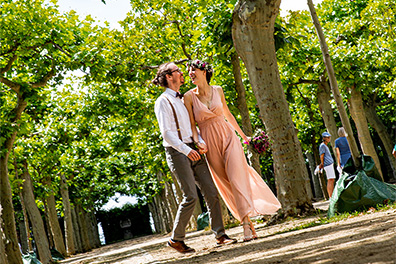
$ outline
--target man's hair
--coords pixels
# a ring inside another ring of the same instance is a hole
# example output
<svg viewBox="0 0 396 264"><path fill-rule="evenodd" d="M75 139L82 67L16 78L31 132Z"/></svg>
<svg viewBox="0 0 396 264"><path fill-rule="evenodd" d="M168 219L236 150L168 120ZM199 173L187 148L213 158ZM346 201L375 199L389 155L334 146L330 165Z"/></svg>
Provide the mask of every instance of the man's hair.
<svg viewBox="0 0 396 264"><path fill-rule="evenodd" d="M208 63L204 61L196 60L192 60L188 62L187 63L187 68L194 68L199 69L203 71L206 71L206 79L208 84L209 84L213 75L213 70L212 66Z"/></svg>
<svg viewBox="0 0 396 264"><path fill-rule="evenodd" d="M339 137L346 137L346 133L344 128L342 127L341 126L338 130L338 133Z"/></svg>
<svg viewBox="0 0 396 264"><path fill-rule="evenodd" d="M153 84L162 86L163 87L167 88L168 86L168 82L166 76L167 74L171 74L171 70L169 66L172 62L167 62L169 63L165 63L159 66L156 76L152 81Z"/></svg>

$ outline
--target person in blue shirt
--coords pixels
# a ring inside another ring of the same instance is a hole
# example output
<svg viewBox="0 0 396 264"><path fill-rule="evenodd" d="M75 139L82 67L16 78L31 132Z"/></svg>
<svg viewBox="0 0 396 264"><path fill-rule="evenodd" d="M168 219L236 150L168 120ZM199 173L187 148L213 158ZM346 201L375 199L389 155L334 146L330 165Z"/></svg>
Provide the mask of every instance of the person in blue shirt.
<svg viewBox="0 0 396 264"><path fill-rule="evenodd" d="M392 152L393 155L396 159L396 143Z"/></svg>
<svg viewBox="0 0 396 264"><path fill-rule="evenodd" d="M346 133L344 128L340 127L338 130L339 139L338 137L335 141L335 147L337 158L338 170L340 167L341 171L351 156L350 148L346 137Z"/></svg>
<svg viewBox="0 0 396 264"><path fill-rule="evenodd" d="M334 165L333 167L334 162L329 149L327 145L330 141L331 137L330 133L326 132L325 131L322 135L323 142L320 144L319 149L319 153L321 162L319 166L320 169L325 169L328 182L327 180L327 190L330 198L331 198L333 190L334 190L335 178L336 178L335 174Z"/></svg>

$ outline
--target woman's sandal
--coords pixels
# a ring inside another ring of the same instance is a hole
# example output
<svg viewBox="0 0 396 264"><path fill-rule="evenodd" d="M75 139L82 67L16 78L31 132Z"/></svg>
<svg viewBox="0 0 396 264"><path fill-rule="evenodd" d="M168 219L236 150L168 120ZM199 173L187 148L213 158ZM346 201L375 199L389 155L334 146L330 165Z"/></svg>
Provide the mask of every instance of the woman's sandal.
<svg viewBox="0 0 396 264"><path fill-rule="evenodd" d="M253 224L252 221L251 222L249 218L249 224L252 234L252 239L254 240L258 239L258 237Z"/></svg>
<svg viewBox="0 0 396 264"><path fill-rule="evenodd" d="M243 242L247 242L252 240L253 238L254 240L252 233L252 231L250 227L250 223L248 222L244 222L243 225L244 233L244 237ZM248 231L248 235L247 233Z"/></svg>

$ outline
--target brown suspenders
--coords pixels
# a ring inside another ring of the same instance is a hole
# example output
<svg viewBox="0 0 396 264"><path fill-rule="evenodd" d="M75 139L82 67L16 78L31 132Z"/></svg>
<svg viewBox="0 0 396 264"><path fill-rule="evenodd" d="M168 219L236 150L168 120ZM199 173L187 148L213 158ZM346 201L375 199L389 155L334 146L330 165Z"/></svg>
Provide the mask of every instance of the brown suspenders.
<svg viewBox="0 0 396 264"><path fill-rule="evenodd" d="M172 109L174 116L176 124L178 135L180 140L183 141L182 138L181 134L178 120L175 109L174 108L172 104L169 99L165 96L165 97L168 101Z"/></svg>

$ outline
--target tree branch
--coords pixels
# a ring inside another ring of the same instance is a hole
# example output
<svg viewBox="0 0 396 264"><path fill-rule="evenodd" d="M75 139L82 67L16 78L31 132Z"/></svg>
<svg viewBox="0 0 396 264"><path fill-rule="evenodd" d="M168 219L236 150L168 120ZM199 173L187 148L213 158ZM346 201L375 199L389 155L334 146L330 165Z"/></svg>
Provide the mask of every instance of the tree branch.
<svg viewBox="0 0 396 264"><path fill-rule="evenodd" d="M186 48L184 41L184 37L185 37L182 32L180 26L179 22L175 20L172 21L166 22L165 21L164 25L168 23L172 23L176 24L176 26L183 41L182 40L181 45L183 52L188 59L191 60L191 55L187 53Z"/></svg>
<svg viewBox="0 0 396 264"><path fill-rule="evenodd" d="M16 51L20 44L21 43L16 43L11 49L3 53L0 53L0 56L4 56L5 55L13 52Z"/></svg>
<svg viewBox="0 0 396 264"><path fill-rule="evenodd" d="M376 105L374 106L384 106L392 103L396 100L393 98L388 98L386 101L374 104Z"/></svg>
<svg viewBox="0 0 396 264"><path fill-rule="evenodd" d="M296 86L300 84L319 84L320 82L316 80L305 80L300 78L298 82L297 83L289 84L289 86Z"/></svg>
<svg viewBox="0 0 396 264"><path fill-rule="evenodd" d="M13 63L17 58L19 56L15 55L12 57L11 57L7 63L7 64L4 68L0 68L0 74L3 74L11 69Z"/></svg>
<svg viewBox="0 0 396 264"><path fill-rule="evenodd" d="M141 64L140 69L156 69L161 65L148 66L142 65ZM173 62L173 63L178 64L183 64L185 62L189 61L189 59L180 59L182 60L174 61Z"/></svg>
<svg viewBox="0 0 396 264"><path fill-rule="evenodd" d="M53 67L52 68L40 81L39 81L31 84L31 87L34 88L41 87L45 86L50 79L55 75L55 71Z"/></svg>
<svg viewBox="0 0 396 264"><path fill-rule="evenodd" d="M20 89L20 85L4 77L0 77L0 82L4 84L10 88L15 92L18 94L19 94Z"/></svg>
<svg viewBox="0 0 396 264"><path fill-rule="evenodd" d="M57 49L59 50L70 58L72 57L71 54L64 50L61 46L57 44L52 41L50 43Z"/></svg>

